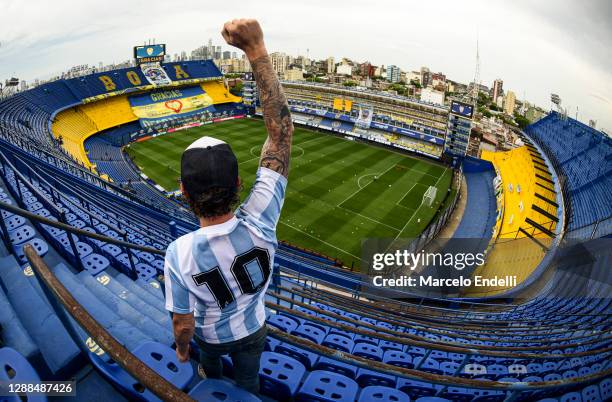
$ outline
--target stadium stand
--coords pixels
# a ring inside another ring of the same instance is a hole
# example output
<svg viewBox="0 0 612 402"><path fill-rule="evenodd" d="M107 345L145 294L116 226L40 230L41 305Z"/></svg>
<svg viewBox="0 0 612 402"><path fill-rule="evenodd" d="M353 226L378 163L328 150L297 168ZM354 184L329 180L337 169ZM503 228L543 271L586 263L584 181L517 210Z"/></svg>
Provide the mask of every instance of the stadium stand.
<svg viewBox="0 0 612 402"><path fill-rule="evenodd" d="M463 164L463 170L467 185L468 197L464 214L460 223L454 234L455 238L477 238L485 240L488 243L491 238L496 216L496 208L494 195L493 182L495 175L493 166L489 163L467 158Z"/></svg>
<svg viewBox="0 0 612 402"><path fill-rule="evenodd" d="M306 124L310 126L348 134L373 141L380 142L436 158L441 158L448 113L438 106L422 102L409 98L389 95L388 93L301 82L282 82L292 113L306 116ZM360 123L360 113L363 109L371 113L371 119L362 127Z"/></svg>
<svg viewBox="0 0 612 402"><path fill-rule="evenodd" d="M0 102L0 201L3 242L0 246L0 320L5 348L0 349L0 361L13 379L72 378L82 370L95 369L97 386L79 395L85 399L157 399L121 367L48 295L24 255L24 245L32 244L65 288L113 337L165 379L197 399L259 400L232 385L231 361L224 358L225 380L198 380L192 363L179 363L172 348L173 338L162 291L163 251L173 238L196 227L195 219L167 200L144 196L141 187L132 194L83 167L85 152L60 146L51 132L51 122L76 144L85 142L89 157L119 183L139 176L125 164L120 149L138 128L128 114L113 115L103 106L109 99L83 104L84 99L137 87L147 81L137 69L124 69L44 84ZM603 401L612 398L612 367L609 250L597 241L584 245L592 259L577 263L561 254L545 266L552 278L532 297L504 299L504 303L489 303L489 299L451 302L405 294L398 300L373 287L360 275L346 270L327 258L282 245L275 261L273 282L266 296L269 333L260 371L263 399L370 401L437 401L566 400ZM574 233L588 224L590 238L609 234L604 223L610 221L610 140L554 113L525 131L547 154L543 155L531 144L495 158L504 185L521 182L522 194L536 206L537 183L560 180L564 197L545 194L571 206L567 228ZM467 213L456 234L491 237L496 217L492 165L470 166L470 160L463 165L468 187ZM211 62L183 62L164 65L172 80L218 79L221 74ZM431 105L414 105L412 128L426 124L434 134L442 119ZM353 110L336 118L317 116L354 130ZM232 101L214 106L219 117L242 111ZM534 208L525 215L541 225L546 214ZM554 168L540 178L538 165L549 157ZM120 96L109 101L120 109L126 104ZM363 93L372 102L382 102L376 94ZM532 237L539 240L544 231L534 230ZM548 230L561 231L563 220ZM103 132L85 140L88 132ZM68 227L54 227L53 222L66 223ZM597 167L583 174L585 165ZM87 379L76 384L87 389Z"/></svg>
<svg viewBox="0 0 612 402"><path fill-rule="evenodd" d="M606 135L584 124L555 112L551 112L548 116L526 128L525 133L534 141L541 146L550 157L559 176L568 212L567 232L569 236L581 238L588 237L602 237L612 233L612 223L610 219L612 212L612 195L610 191L612 187L612 140Z"/></svg>
<svg viewBox="0 0 612 402"><path fill-rule="evenodd" d="M504 210L501 226L499 230L499 237L521 238L527 236L552 238L555 234L558 221L559 223L557 198L552 177L542 158L532 154L526 145L506 152L483 152L482 158L493 163L498 171L503 185Z"/></svg>
<svg viewBox="0 0 612 402"><path fill-rule="evenodd" d="M240 98L230 93L223 83L223 81L210 81L201 84L202 89L209 95L210 95L214 103L215 104L219 104L231 102L236 103L240 102L242 100Z"/></svg>

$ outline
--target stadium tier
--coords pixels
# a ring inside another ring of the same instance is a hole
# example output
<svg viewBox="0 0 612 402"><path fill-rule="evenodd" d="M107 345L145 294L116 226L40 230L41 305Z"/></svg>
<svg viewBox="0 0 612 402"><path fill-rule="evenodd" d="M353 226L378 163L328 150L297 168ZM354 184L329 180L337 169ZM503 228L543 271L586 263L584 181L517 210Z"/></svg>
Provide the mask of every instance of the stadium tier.
<svg viewBox="0 0 612 402"><path fill-rule="evenodd" d="M438 159L442 155L448 117L448 109L440 105L431 104L404 97L390 95L385 93L312 83L298 82L282 82L291 110L302 123L311 126L341 133L407 150Z"/></svg>
<svg viewBox="0 0 612 402"><path fill-rule="evenodd" d="M566 116L553 112L527 128L524 132L544 149L550 156L559 176L568 213L567 231L569 236L578 238L607 236L612 232L612 192L612 140L605 134Z"/></svg>
<svg viewBox="0 0 612 402"><path fill-rule="evenodd" d="M245 106L225 89L220 72L211 61L170 63L163 66L172 82L163 88L152 87L139 69L122 69L47 83L0 101L0 203L3 241L0 245L0 322L3 331L0 361L12 380L26 381L76 379L77 400L159 400L121 367L84 327L63 309L38 270L24 256L24 245L32 245L65 290L121 345L174 386L197 400L399 401L602 401L612 399L611 278L609 250L598 239L611 234L612 195L610 140L594 130L553 113L525 130L524 146L511 151L483 156L490 161L467 159L463 162L465 212L453 236L481 239L488 256L484 271L511 272L508 255L528 261L519 287L493 289L497 297L472 292L470 300L446 300L374 288L363 274L346 269L338 261L295 246L281 245L274 263L273 281L266 295L268 337L260 368L261 397L253 396L235 386L231 359L224 357L224 380L199 379L195 354L190 362L180 364L174 351L171 319L165 310L163 289L163 253L171 240L198 227L195 218L180 204L166 198L123 152L122 146L151 137L176 138L180 135L160 136L190 124L202 125L245 115ZM438 159L442 154L449 111L441 107L381 94L313 84L283 82L296 122L393 146ZM368 174L354 180L370 178L371 191L362 197L384 194L400 209L425 209L422 196L443 179L451 182L450 167L371 149L353 162L358 166L380 163L380 155L395 159L383 174ZM303 129L296 161L319 140L336 149L323 156L338 164L352 142ZM337 205L365 216L369 203L352 203L361 196L341 193ZM579 247L591 257L577 262L573 245L562 242L564 235L592 240ZM400 235L410 221L395 230L393 217L380 210L381 226ZM420 192L415 197L408 188L397 194L387 181L405 181ZM182 119L159 112L160 104L187 115ZM440 229L423 222L418 231L435 237ZM257 159L248 140L239 138L244 152ZM340 232L342 216L329 217ZM522 253L508 240L526 242ZM447 196L438 192L431 203L444 201ZM319 181L302 184L320 190ZM294 211L309 208L297 202ZM31 396L28 400L47 400L41 396ZM321 166L307 167L318 172Z"/></svg>

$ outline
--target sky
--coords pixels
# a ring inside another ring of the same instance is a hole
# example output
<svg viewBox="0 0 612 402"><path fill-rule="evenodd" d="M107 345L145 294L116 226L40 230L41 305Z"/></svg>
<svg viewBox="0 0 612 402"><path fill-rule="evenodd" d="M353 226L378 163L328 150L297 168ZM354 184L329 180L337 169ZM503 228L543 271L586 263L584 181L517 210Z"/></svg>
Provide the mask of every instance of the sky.
<svg viewBox="0 0 612 402"><path fill-rule="evenodd" d="M188 52L212 39L215 44L224 44L219 33L224 21L242 17L257 18L262 26L269 51L282 51L296 56L309 54L311 58L343 57L385 65L394 64L405 70L417 70L422 66L445 73L450 79L465 83L473 80L476 63L476 43L478 38L480 57L480 81L490 87L496 77L504 80L504 90L512 90L519 98L550 109L550 93L558 93L571 116L583 121L596 120L599 128L612 131L612 0L461 0L404 1L400 0L357 0L345 1L323 0L226 0L222 1L182 0L105 0L101 1L35 0L0 0L0 9L4 17L0 29L0 80L14 76L27 81L53 76L75 65L119 62L131 58L133 46L155 37L157 43L166 43L169 53Z"/></svg>

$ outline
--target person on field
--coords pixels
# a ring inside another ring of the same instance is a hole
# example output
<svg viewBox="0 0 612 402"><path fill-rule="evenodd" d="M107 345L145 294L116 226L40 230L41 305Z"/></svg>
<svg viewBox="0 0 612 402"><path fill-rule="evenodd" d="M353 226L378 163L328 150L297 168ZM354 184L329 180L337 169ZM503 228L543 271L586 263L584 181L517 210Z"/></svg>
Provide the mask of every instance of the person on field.
<svg viewBox="0 0 612 402"><path fill-rule="evenodd" d="M227 43L244 51L251 65L259 89L264 121L268 135L262 149L256 179L248 198L237 208L241 184L238 172L238 161L229 144L217 138L202 137L187 147L181 158L181 190L200 223L200 228L175 240L168 247L165 260L166 309L172 312L177 357L182 362L189 361L190 342L194 336L200 350L200 375L219 379L222 375L221 355L229 354L233 363L236 381L239 386L253 393L259 393L259 364L266 336L264 296L272 275L272 266L277 246L276 229L285 195L290 158L293 126L287 101L268 55L259 23L251 19L239 19L225 23L222 34Z"/></svg>

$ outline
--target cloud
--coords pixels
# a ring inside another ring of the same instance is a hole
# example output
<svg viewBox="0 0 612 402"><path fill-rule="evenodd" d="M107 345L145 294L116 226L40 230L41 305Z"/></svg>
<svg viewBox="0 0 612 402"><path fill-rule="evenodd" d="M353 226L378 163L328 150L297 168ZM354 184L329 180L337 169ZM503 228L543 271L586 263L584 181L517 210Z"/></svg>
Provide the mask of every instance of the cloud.
<svg viewBox="0 0 612 402"><path fill-rule="evenodd" d="M489 85L497 77L504 79L504 88L513 90L521 100L525 93L528 100L546 107L551 92L557 91L567 104L580 105L581 117L596 119L605 126L612 128L612 114L607 104L589 94L612 93L612 79L610 75L612 2L605 0L582 2L567 0L474 0L470 1L436 0L425 2L394 0L365 1L297 0L227 0L213 3L194 0L175 2L164 0L115 0L74 2L69 0L2 0L4 15L9 16L0 27L0 79L13 75L28 80L55 75L75 65L117 62L130 59L132 47L150 38L166 43L171 54L192 50L212 39L217 44L223 43L218 31L225 20L241 16L258 18L262 23L270 50L306 54L306 48L313 58L344 57L386 65L393 64L410 71L427 65L433 71L442 71L451 79L467 82L472 80L475 68L476 36L480 43L482 83Z"/></svg>

